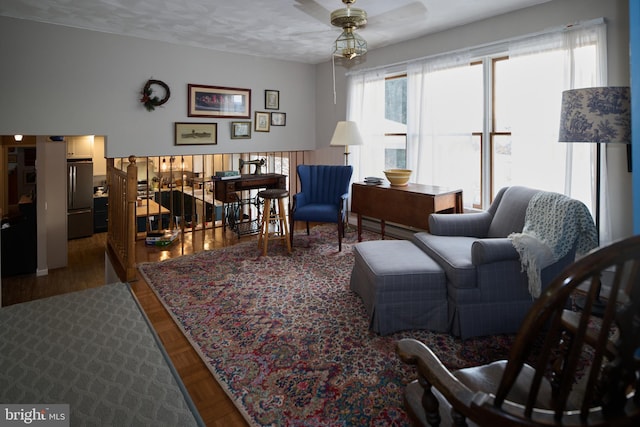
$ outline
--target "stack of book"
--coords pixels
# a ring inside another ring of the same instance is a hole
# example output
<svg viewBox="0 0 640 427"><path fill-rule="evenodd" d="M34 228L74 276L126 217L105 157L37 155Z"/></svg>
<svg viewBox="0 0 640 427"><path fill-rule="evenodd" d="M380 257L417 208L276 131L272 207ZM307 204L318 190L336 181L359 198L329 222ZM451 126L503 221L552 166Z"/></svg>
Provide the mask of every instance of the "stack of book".
<svg viewBox="0 0 640 427"><path fill-rule="evenodd" d="M179 233L179 229L172 230L168 230L152 231L148 232L145 240L145 244L151 246L166 246L170 244L177 239Z"/></svg>
<svg viewBox="0 0 640 427"><path fill-rule="evenodd" d="M239 178L241 176L240 175L239 171L233 170L226 170L224 171L216 171L215 174L215 178L224 180L229 179Z"/></svg>
<svg viewBox="0 0 640 427"><path fill-rule="evenodd" d="M376 177L366 177L364 180L365 183L371 185L377 185L382 184L382 178Z"/></svg>

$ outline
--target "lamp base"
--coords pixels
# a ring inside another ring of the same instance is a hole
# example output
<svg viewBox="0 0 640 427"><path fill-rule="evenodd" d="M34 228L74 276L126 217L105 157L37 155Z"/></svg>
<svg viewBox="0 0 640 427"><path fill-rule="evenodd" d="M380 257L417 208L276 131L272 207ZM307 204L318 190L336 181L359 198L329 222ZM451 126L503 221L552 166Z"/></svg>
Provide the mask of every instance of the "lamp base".
<svg viewBox="0 0 640 427"><path fill-rule="evenodd" d="M344 161L344 165L347 166L349 165L349 157L348 146L345 146Z"/></svg>

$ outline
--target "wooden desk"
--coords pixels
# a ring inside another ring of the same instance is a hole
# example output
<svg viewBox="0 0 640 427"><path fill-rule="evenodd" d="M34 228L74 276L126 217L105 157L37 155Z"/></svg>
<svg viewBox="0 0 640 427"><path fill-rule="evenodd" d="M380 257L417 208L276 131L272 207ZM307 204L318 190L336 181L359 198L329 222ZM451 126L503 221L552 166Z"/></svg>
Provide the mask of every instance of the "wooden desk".
<svg viewBox="0 0 640 427"><path fill-rule="evenodd" d="M387 183L379 185L373 185L362 183L352 183L352 190L351 211L357 214L358 240L361 242L362 216L376 218L381 220L381 233L383 239L385 232L385 222L388 221L421 229L428 230L428 218L431 213L440 212L463 213L462 189L453 190L444 187L409 183L408 185L403 187L391 186Z"/></svg>
<svg viewBox="0 0 640 427"><path fill-rule="evenodd" d="M238 198L236 192L246 190L263 188L272 189L270 188L286 189L286 175L276 174L243 174L238 178L224 180L220 179L213 179L214 183L214 189L215 199L225 203L230 203L237 202Z"/></svg>

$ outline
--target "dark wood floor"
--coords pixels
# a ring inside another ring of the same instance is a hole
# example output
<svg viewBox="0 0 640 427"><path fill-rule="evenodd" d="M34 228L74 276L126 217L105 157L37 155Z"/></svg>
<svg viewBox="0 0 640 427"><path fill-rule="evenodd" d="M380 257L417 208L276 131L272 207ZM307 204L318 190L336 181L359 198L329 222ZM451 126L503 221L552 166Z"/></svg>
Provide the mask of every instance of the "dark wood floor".
<svg viewBox="0 0 640 427"><path fill-rule="evenodd" d="M164 345L207 426L226 427L247 426L246 422L182 333L151 289L141 276L131 284L136 295ZM104 253L106 233L100 233L88 238L78 239L69 241L69 262L67 267L50 271L47 276L37 277L33 275L17 276L2 279L2 305L8 305L103 285L105 281ZM228 246L244 240L256 240L255 236L243 237L239 240L235 234L228 231L224 233L221 228L191 233L187 233L178 241L166 248L146 247L143 241L139 241L136 248L137 262L152 262L206 250Z"/></svg>

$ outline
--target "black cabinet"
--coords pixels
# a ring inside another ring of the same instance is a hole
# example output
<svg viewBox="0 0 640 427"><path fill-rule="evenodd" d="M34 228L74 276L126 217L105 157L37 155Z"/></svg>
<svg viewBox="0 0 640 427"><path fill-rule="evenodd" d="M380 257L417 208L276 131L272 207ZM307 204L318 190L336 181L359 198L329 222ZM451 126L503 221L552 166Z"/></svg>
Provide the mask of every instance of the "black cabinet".
<svg viewBox="0 0 640 427"><path fill-rule="evenodd" d="M2 222L4 227L1 231L1 249L2 277L6 277L23 274L32 274L36 272L37 266L37 229L35 200L32 202L19 204L19 213L9 218L3 219Z"/></svg>
<svg viewBox="0 0 640 427"><path fill-rule="evenodd" d="M194 209L195 201L191 194L175 189L172 191L164 191L160 192L160 201L158 201L157 192L155 199L159 203L165 208L170 209L177 221L184 217L186 224L190 223L192 219Z"/></svg>
<svg viewBox="0 0 640 427"><path fill-rule="evenodd" d="M177 224L183 217L186 226L189 226L194 218L194 214L197 215L197 222L202 223L203 208L201 203L204 203L204 210L205 220L210 223L213 219L215 209L216 220L222 220L222 206L215 206L211 203L203 201L203 197L199 195L194 196L190 193L190 189L183 192L178 189L172 190L165 190L156 192L154 198L156 202L160 204L165 208L171 210Z"/></svg>
<svg viewBox="0 0 640 427"><path fill-rule="evenodd" d="M171 197L172 192L167 190L163 190L155 193L154 198L155 202L158 203L167 209L172 210L173 208L170 197Z"/></svg>
<svg viewBox="0 0 640 427"><path fill-rule="evenodd" d="M94 233L105 232L108 230L108 197L94 197L94 204L93 209L94 221L93 219L94 227Z"/></svg>

